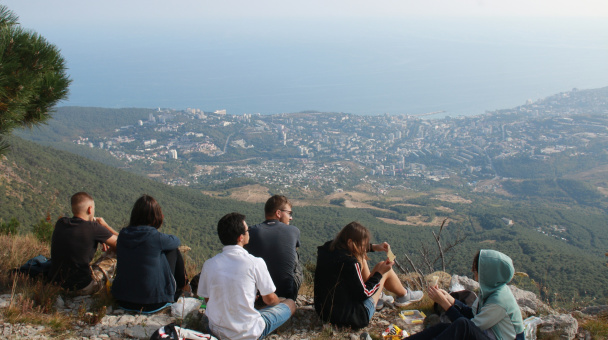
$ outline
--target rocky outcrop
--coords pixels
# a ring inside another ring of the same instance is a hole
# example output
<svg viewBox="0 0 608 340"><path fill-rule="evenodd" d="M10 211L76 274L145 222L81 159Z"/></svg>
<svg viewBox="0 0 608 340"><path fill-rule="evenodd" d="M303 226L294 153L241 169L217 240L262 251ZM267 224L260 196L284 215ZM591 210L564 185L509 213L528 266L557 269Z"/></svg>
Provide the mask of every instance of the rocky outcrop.
<svg viewBox="0 0 608 340"><path fill-rule="evenodd" d="M453 275L451 280L450 287L454 287L459 284L460 285L465 289L468 290L477 292L479 289L479 283L476 281L465 276ZM459 290L453 288L450 290Z"/></svg>
<svg viewBox="0 0 608 340"><path fill-rule="evenodd" d="M539 299L534 293L520 289L513 285L509 286L522 311L524 318L535 315L544 314L555 314L555 311L550 307ZM450 287L461 286L465 289L477 292L479 291L479 284L475 281L467 277L455 275L453 275Z"/></svg>
<svg viewBox="0 0 608 340"><path fill-rule="evenodd" d="M539 332L547 336L556 336L560 339L574 339L578 332L578 322L572 315L568 314L562 314L558 315L550 315L542 317L542 322L539 327Z"/></svg>
<svg viewBox="0 0 608 340"><path fill-rule="evenodd" d="M515 297L524 317L524 318L535 315L546 314L555 314L555 311L550 307L539 299L534 293L517 288L516 286L510 285L509 287Z"/></svg>
<svg viewBox="0 0 608 340"><path fill-rule="evenodd" d="M595 306L587 307L581 310L580 312L585 314L594 316L602 314L608 314L608 305L602 305L598 306Z"/></svg>

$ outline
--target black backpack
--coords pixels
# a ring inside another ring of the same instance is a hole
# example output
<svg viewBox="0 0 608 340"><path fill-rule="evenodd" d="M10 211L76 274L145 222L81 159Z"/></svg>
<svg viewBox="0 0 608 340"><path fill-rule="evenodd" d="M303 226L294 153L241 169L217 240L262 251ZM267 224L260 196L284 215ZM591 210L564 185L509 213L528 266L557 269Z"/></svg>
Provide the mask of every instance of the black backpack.
<svg viewBox="0 0 608 340"><path fill-rule="evenodd" d="M30 259L24 264L20 268L13 270L16 272L22 273L27 275L33 278L41 277L47 279L50 271L52 262L43 255L39 255Z"/></svg>

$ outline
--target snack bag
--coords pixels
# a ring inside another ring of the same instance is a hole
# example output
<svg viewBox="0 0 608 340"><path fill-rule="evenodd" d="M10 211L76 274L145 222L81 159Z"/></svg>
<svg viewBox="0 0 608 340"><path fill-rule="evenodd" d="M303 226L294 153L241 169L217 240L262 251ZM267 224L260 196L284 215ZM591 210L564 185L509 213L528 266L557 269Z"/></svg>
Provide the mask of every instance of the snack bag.
<svg viewBox="0 0 608 340"><path fill-rule="evenodd" d="M382 334L384 340L400 340L410 335L405 330L401 330L400 328L393 324L389 325Z"/></svg>

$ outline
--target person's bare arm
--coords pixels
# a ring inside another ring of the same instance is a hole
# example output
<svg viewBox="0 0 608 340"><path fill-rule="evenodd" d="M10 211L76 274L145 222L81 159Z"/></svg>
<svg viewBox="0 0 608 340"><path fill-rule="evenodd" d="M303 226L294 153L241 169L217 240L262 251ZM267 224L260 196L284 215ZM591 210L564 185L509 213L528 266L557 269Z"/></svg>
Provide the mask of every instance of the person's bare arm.
<svg viewBox="0 0 608 340"><path fill-rule="evenodd" d="M107 251L109 249L114 250L116 249L117 237L116 235L112 235L111 237L102 244L103 250L103 251Z"/></svg>
<svg viewBox="0 0 608 340"><path fill-rule="evenodd" d="M112 233L112 236L105 241L102 245L102 249L103 251L114 250L116 249L116 245L118 232L116 232L113 228L109 226L105 220L101 217L97 217L96 216L95 221L96 222L105 228Z"/></svg>
<svg viewBox="0 0 608 340"><path fill-rule="evenodd" d="M118 235L118 232L108 225L106 221L101 217L97 217L95 218L95 222L96 222L108 230L114 235Z"/></svg>
<svg viewBox="0 0 608 340"><path fill-rule="evenodd" d="M371 244L371 249L375 252L388 252L390 249L390 245L386 242L384 242L380 244Z"/></svg>
<svg viewBox="0 0 608 340"><path fill-rule="evenodd" d="M441 306L446 311L455 303L455 299L448 293L444 290L432 286L427 288L427 293L430 298L435 302Z"/></svg>
<svg viewBox="0 0 608 340"><path fill-rule="evenodd" d="M271 293L271 294L261 296L265 304L269 306L273 306L276 305L282 301L275 293Z"/></svg>

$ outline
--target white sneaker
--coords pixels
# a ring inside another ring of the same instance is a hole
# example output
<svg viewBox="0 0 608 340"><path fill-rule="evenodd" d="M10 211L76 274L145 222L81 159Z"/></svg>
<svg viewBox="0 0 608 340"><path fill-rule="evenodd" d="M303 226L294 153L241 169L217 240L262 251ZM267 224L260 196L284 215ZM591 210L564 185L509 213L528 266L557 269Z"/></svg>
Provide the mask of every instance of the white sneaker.
<svg viewBox="0 0 608 340"><path fill-rule="evenodd" d="M420 301L423 298L424 294L422 291L416 291L408 290L406 294L406 295L399 297L396 298L394 304L398 307L403 307L408 305L414 302Z"/></svg>
<svg viewBox="0 0 608 340"><path fill-rule="evenodd" d="M394 302L394 300L393 296L389 295L386 294L382 292L381 295L380 299L384 301L385 303L389 303L390 304Z"/></svg>

